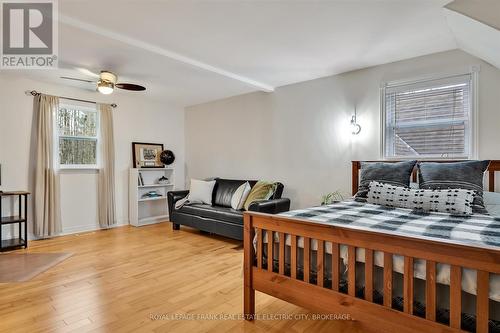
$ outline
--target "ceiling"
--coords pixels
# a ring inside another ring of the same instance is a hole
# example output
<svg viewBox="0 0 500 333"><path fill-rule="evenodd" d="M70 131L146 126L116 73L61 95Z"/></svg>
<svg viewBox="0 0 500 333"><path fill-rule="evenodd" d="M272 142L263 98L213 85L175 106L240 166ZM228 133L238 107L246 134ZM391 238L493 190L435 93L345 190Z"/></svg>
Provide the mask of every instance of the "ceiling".
<svg viewBox="0 0 500 333"><path fill-rule="evenodd" d="M482 6L474 5L463 0L457 0L447 6L444 11L447 17L448 24L456 39L457 44L459 48L493 65L500 69L500 1L492 0L484 0Z"/></svg>
<svg viewBox="0 0 500 333"><path fill-rule="evenodd" d="M272 1L214 1L75 0L59 2L59 71L42 70L21 72L44 80L93 90L93 85L62 80L58 76L65 75L88 78L73 67L82 67L97 72L103 68L116 72L122 81L143 84L149 89L145 92L128 94L145 94L153 99L181 106L187 106L254 91L271 91L276 87L376 65L457 48L455 38L448 26L443 6L450 2L445 0L408 0L294 1L290 0Z"/></svg>

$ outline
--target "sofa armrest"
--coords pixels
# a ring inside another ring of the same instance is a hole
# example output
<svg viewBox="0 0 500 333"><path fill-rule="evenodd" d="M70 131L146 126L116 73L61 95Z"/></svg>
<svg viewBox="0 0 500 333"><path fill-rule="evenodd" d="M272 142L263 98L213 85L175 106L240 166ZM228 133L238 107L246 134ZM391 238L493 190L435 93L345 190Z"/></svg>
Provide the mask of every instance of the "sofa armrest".
<svg viewBox="0 0 500 333"><path fill-rule="evenodd" d="M251 211L266 213L272 214L276 214L290 210L290 199L286 198L279 198L281 199L276 199L260 201L256 201L251 203L248 210Z"/></svg>
<svg viewBox="0 0 500 333"><path fill-rule="evenodd" d="M184 190L180 191L171 191L167 192L167 196L169 213L171 215L174 209L175 205L176 202L184 198L189 194L189 190Z"/></svg>

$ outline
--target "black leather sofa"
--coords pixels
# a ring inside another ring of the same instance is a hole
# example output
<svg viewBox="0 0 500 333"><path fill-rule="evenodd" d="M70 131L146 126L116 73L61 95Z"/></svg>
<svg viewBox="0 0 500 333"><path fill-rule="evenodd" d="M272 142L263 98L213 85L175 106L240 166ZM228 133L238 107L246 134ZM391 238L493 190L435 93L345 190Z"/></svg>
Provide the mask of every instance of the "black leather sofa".
<svg viewBox="0 0 500 333"><path fill-rule="evenodd" d="M175 209L175 203L189 194L189 191L171 191L167 193L170 220L173 224L174 230L179 230L180 225L184 225L195 228L199 230L240 240L243 239L243 211L235 210L230 207L231 197L238 187L247 180L235 180L216 178L216 183L213 190L212 199L213 205L201 204L185 205L179 209ZM285 198L281 198L284 187L282 183L276 183L277 187L275 193L269 200L254 202L249 206L249 211L255 211L273 214L288 211L290 207L290 200ZM257 181L248 181L252 188Z"/></svg>

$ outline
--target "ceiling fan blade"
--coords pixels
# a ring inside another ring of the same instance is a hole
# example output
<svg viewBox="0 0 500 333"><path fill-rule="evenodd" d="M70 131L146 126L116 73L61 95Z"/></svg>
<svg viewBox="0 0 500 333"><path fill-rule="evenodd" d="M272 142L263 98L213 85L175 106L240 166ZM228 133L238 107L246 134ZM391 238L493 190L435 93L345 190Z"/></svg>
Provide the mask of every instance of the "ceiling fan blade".
<svg viewBox="0 0 500 333"><path fill-rule="evenodd" d="M118 83L114 86L120 89L128 90L133 91L143 91L147 89L143 86L134 84L126 83Z"/></svg>
<svg viewBox="0 0 500 333"><path fill-rule="evenodd" d="M91 77L98 78L100 77L100 75L89 70L85 68L79 67L74 67L76 70L83 74Z"/></svg>
<svg viewBox="0 0 500 333"><path fill-rule="evenodd" d="M90 83L94 83L94 81L90 80L75 78L63 76L62 76L59 78L70 80L85 82Z"/></svg>

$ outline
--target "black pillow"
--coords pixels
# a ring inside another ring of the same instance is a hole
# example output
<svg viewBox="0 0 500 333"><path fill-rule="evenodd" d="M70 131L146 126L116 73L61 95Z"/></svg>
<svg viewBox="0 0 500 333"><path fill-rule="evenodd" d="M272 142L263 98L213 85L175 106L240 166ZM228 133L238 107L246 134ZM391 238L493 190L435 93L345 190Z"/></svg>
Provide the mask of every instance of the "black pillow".
<svg viewBox="0 0 500 333"><path fill-rule="evenodd" d="M387 183L396 186L410 187L410 177L416 163L415 160L391 163L385 162L361 162L361 167L360 182L358 190L355 196L355 201L366 201L370 182L375 181L382 183Z"/></svg>
<svg viewBox="0 0 500 333"><path fill-rule="evenodd" d="M490 162L489 160L477 161L473 161L468 161L444 163L428 162L422 162L418 164L419 174L419 188L424 189L453 189L457 188L471 190L475 191L474 201L472 207L474 213L488 214L483 201L483 179L484 173L487 169Z"/></svg>

